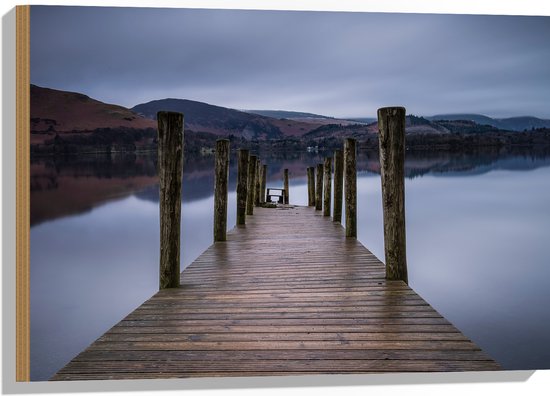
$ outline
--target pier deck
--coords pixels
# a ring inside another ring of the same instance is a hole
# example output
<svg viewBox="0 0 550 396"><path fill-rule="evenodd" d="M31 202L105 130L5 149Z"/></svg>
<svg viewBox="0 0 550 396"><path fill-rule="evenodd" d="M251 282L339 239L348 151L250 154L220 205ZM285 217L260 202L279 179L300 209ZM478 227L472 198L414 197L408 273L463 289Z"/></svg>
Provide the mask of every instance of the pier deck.
<svg viewBox="0 0 550 396"><path fill-rule="evenodd" d="M329 373L423 372L499 370L499 365L482 351L402 281L386 281L384 265L356 239L345 237L343 228L312 208L287 206L281 209L255 208L254 216L247 216L247 225L228 232L227 242L216 242L181 273L181 287L160 291L107 332L56 374L52 380L180 378L185 377L282 375Z"/></svg>

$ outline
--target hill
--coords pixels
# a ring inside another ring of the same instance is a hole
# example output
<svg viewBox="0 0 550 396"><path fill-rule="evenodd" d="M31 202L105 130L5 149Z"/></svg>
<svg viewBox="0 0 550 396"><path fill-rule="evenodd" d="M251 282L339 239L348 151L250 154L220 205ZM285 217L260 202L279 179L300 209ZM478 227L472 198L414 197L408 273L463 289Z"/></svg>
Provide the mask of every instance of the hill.
<svg viewBox="0 0 550 396"><path fill-rule="evenodd" d="M180 112L184 114L185 127L198 132L206 132L224 136L231 135L249 140L254 139L266 140L279 139L290 136L300 136L321 125L320 123L310 123L285 119L278 119L266 116L227 108L191 100L170 98L168 99L156 100L134 106L131 110L145 117L154 119L158 111L163 110Z"/></svg>
<svg viewBox="0 0 550 396"><path fill-rule="evenodd" d="M474 122L481 125L489 125L501 130L520 131L542 128L550 128L550 120L537 118L532 116L527 116L503 118L493 118L479 114L440 114L425 118L434 121L439 120L456 121L465 120Z"/></svg>
<svg viewBox="0 0 550 396"><path fill-rule="evenodd" d="M31 85L30 90L31 131L36 133L45 132L56 132L61 133L79 131L88 131L100 128L120 128L143 129L156 127L156 122L138 115L128 109L121 106L104 103L80 93L63 91Z"/></svg>

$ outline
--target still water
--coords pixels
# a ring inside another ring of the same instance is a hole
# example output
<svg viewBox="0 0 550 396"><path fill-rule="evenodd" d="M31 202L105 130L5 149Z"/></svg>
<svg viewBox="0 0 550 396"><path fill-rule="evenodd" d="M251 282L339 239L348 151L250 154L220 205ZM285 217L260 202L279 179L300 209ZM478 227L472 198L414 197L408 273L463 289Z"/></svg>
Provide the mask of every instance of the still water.
<svg viewBox="0 0 550 396"><path fill-rule="evenodd" d="M437 310L507 369L550 368L550 238L550 155L500 152L457 153L435 152L408 152L406 163L406 201L407 251L410 285ZM155 157L146 155L88 156L36 159L31 162L31 380L46 380L92 342L158 290L159 229L158 188ZM213 209L213 157L188 158L184 165L182 216L182 267L187 266L212 243ZM359 152L358 164L358 239L383 261L382 210L378 158L376 153ZM321 155L300 154L280 156L264 154L268 167L268 187L282 187L282 169L290 169L290 203L307 206L306 168L321 161ZM236 160L231 158L228 228L235 225Z"/></svg>

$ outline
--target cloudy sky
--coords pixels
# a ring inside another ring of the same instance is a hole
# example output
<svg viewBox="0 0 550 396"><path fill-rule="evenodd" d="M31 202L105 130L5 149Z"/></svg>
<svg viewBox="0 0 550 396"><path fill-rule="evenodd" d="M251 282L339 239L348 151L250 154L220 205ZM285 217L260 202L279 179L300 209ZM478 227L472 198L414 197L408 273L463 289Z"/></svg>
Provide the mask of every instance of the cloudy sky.
<svg viewBox="0 0 550 396"><path fill-rule="evenodd" d="M131 107L140 103L169 97L191 99L238 109L277 109L303 111L339 117L359 116L374 117L377 108L392 105L406 106L408 113L424 115L447 113L474 112L496 117L527 115L550 118L550 17L531 17L269 11L70 7L31 6L31 83L42 86L84 93L99 100Z"/></svg>

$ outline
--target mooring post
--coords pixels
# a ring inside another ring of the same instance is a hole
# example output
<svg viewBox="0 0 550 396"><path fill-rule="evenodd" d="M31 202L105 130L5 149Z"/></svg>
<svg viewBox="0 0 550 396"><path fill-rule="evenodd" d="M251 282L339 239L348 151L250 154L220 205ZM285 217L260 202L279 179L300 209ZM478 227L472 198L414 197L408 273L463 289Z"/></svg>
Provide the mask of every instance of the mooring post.
<svg viewBox="0 0 550 396"><path fill-rule="evenodd" d="M323 176L324 168L323 164L318 164L317 166L316 175L315 198L315 210L322 210L322 205L323 201L322 197L323 191Z"/></svg>
<svg viewBox="0 0 550 396"><path fill-rule="evenodd" d="M341 223L342 215L342 205L343 183L343 155L342 150L335 150L334 155L334 194L333 221L336 222Z"/></svg>
<svg viewBox="0 0 550 396"><path fill-rule="evenodd" d="M179 113L162 111L157 113L158 129L158 161L159 183L160 229L160 270L159 289L179 287L180 271L180 240L181 206L182 175L183 159L183 115Z"/></svg>
<svg viewBox="0 0 550 396"><path fill-rule="evenodd" d="M284 204L289 204L289 173L288 169L284 169L283 185L284 191L284 198L283 200Z"/></svg>
<svg viewBox="0 0 550 396"><path fill-rule="evenodd" d="M254 206L255 198L255 188L256 170L257 166L256 164L257 160L257 156L250 155L249 159L248 170L248 182L247 191L246 214L249 215L253 215Z"/></svg>
<svg viewBox="0 0 550 396"><path fill-rule="evenodd" d="M260 191L261 195L260 200L261 204L266 202L266 192L267 172L267 166L265 163L262 168L261 179L261 187Z"/></svg>
<svg viewBox="0 0 550 396"><path fill-rule="evenodd" d="M258 157L257 162L256 170L255 185L255 196L254 200L255 206L260 206L261 200L260 196L261 194L261 174L262 166L261 161Z"/></svg>
<svg viewBox="0 0 550 396"><path fill-rule="evenodd" d="M356 140L351 138L346 138L344 145L344 167L345 183L344 187L345 197L345 207L346 237L350 237L357 238L357 212L356 203L357 199L356 178Z"/></svg>
<svg viewBox="0 0 550 396"><path fill-rule="evenodd" d="M378 121L382 193L386 278L392 280L402 280L408 284L406 256L405 202L404 179L405 135L405 120L406 110L402 107L389 107L378 109Z"/></svg>
<svg viewBox="0 0 550 396"><path fill-rule="evenodd" d="M227 223L227 210L228 188L229 164L229 148L230 150L229 140L225 139L220 139L216 141L215 160L215 178L214 201L214 241L226 241Z"/></svg>
<svg viewBox="0 0 550 396"><path fill-rule="evenodd" d="M323 183L324 185L323 212L323 216L330 216L331 212L331 187L332 165L332 157L326 157L324 163L324 179Z"/></svg>
<svg viewBox="0 0 550 396"><path fill-rule="evenodd" d="M244 225L246 222L247 187L248 177L248 173L249 151L246 149L239 149L238 154L238 166L237 189L237 217L236 221L237 225Z"/></svg>
<svg viewBox="0 0 550 396"><path fill-rule="evenodd" d="M315 206L315 178L314 174L315 172L315 168L313 167L308 167L307 169L308 185L308 206Z"/></svg>

